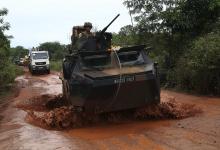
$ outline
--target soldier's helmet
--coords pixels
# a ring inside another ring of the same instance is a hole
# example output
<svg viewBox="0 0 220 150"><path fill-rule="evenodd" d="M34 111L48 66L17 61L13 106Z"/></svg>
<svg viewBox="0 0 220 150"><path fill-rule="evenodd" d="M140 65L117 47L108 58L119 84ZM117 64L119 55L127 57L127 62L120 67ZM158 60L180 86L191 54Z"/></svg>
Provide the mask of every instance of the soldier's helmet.
<svg viewBox="0 0 220 150"><path fill-rule="evenodd" d="M88 22L85 22L84 25L84 27L88 27L92 28L92 23Z"/></svg>

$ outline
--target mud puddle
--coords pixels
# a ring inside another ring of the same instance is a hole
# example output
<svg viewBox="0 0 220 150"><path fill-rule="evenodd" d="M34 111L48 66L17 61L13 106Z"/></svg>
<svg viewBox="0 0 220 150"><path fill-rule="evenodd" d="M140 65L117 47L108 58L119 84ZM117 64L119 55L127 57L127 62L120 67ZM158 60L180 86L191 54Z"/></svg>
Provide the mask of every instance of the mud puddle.
<svg viewBox="0 0 220 150"><path fill-rule="evenodd" d="M62 98L62 95L56 95L45 94L38 96L34 96L28 99L25 99L21 101L16 102L16 107L26 111L48 111L54 108L56 108L65 105Z"/></svg>
<svg viewBox="0 0 220 150"><path fill-rule="evenodd" d="M174 97L163 95L160 105L155 105L133 110L129 110L117 112L101 114L92 114L76 113L72 106L68 106L65 102L62 97L62 83L58 76L51 74L50 76L46 75L36 76L32 76L27 73L23 76L19 77L16 79L21 88L21 91L16 101L15 106L27 112L26 121L32 124L43 128L56 130L73 128L89 126L97 124L122 123L126 121L149 120L177 119L180 119L193 116L197 114L202 112L200 108L197 107L193 104L189 104L177 102Z"/></svg>
<svg viewBox="0 0 220 150"><path fill-rule="evenodd" d="M38 102L33 104L35 106L27 106L29 107L24 106L23 108L27 113L26 120L30 123L44 128L51 129L68 129L73 128L84 127L93 125L97 124L122 123L126 121L149 120L177 119L181 119L194 116L202 112L202 109L193 104L181 103L176 101L175 98L169 98L165 100L158 105L148 106L147 107L133 110L129 110L109 113L99 114L92 114L76 113L72 106L67 106L63 101L61 95L57 96L44 95L37 98L32 98L30 102ZM39 105L44 104L41 106Z"/></svg>

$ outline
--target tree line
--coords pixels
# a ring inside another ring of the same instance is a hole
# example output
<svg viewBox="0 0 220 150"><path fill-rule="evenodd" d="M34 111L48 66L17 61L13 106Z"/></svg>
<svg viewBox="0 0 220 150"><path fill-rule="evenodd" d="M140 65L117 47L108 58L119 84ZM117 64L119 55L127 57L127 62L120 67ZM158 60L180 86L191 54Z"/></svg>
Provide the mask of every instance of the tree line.
<svg viewBox="0 0 220 150"><path fill-rule="evenodd" d="M14 81L14 79L16 76L20 71L11 63L10 56L11 56L10 49L10 43L9 36L5 35L5 31L9 29L10 25L8 24L10 23L4 22L4 17L7 15L8 11L7 9L3 8L4 9L0 9L0 91L1 93L1 89L5 88L8 85Z"/></svg>
<svg viewBox="0 0 220 150"><path fill-rule="evenodd" d="M5 31L10 29L10 25L9 23L4 21L4 20L8 13L8 11L6 8L2 8L1 10L0 8L0 92L10 86L14 81L15 77L23 72L21 68L17 67L14 63L16 62L14 61L19 61L20 58L23 58L29 54L29 49L25 48L22 46L11 47L10 44L10 38L14 38L5 34ZM50 57L50 58L55 62L51 63L52 68L54 68L58 70L60 70L61 66L61 61L67 50L66 45L62 44L58 42L46 42L41 44L35 49L49 51ZM60 61L57 64L56 61Z"/></svg>

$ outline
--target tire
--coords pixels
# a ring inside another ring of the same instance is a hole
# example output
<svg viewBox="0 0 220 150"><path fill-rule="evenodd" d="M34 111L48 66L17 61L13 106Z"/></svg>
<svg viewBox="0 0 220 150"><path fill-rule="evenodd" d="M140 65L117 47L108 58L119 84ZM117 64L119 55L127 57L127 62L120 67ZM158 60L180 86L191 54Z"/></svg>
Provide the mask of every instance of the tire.
<svg viewBox="0 0 220 150"><path fill-rule="evenodd" d="M71 77L71 76L73 69L72 70L73 66L72 68L73 64L70 62L63 62L63 75L65 79L70 79Z"/></svg>
<svg viewBox="0 0 220 150"><path fill-rule="evenodd" d="M32 75L34 74L34 72L31 67L29 70Z"/></svg>
<svg viewBox="0 0 220 150"><path fill-rule="evenodd" d="M50 70L51 69L47 70L47 74L50 74Z"/></svg>
<svg viewBox="0 0 220 150"><path fill-rule="evenodd" d="M65 79L69 79L70 77L70 76L67 71L68 69L68 64L69 63L65 62L63 64L63 74Z"/></svg>
<svg viewBox="0 0 220 150"><path fill-rule="evenodd" d="M62 81L62 85L63 97L65 101L69 104L70 102L70 90L69 85L67 81L68 80L63 79Z"/></svg>

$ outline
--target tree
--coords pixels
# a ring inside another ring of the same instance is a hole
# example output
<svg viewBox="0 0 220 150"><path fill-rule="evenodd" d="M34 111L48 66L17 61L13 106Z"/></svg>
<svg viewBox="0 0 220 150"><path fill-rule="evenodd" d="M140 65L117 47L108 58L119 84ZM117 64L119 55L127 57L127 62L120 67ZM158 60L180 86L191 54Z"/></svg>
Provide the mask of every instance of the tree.
<svg viewBox="0 0 220 150"><path fill-rule="evenodd" d="M30 50L26 49L22 46L17 46L13 48L10 48L10 56L13 61L16 59L20 58L24 58L27 54L28 56L29 51Z"/></svg>
<svg viewBox="0 0 220 150"><path fill-rule="evenodd" d="M9 29L9 23L5 23L4 20L4 16L7 15L8 11L8 10L4 8L5 9L0 9L0 58L5 58L7 56L9 56L8 48L10 47L10 43L8 39L4 34L4 31ZM0 65L1 64L3 65L5 61L2 59L0 61L1 61Z"/></svg>
<svg viewBox="0 0 220 150"><path fill-rule="evenodd" d="M145 43L146 40L154 47L154 51L150 55L154 57L159 63L161 68L166 76L166 83L170 86L178 86L185 89L192 90L203 93L220 93L219 68L216 66L219 66L219 38L220 40L219 31L220 25L219 21L220 17L220 0L161 0L157 1L153 0L124 0L124 4L133 15L136 22L136 33L139 37L139 43Z"/></svg>
<svg viewBox="0 0 220 150"><path fill-rule="evenodd" d="M11 83L14 79L16 75L16 70L14 66L10 63L9 58L10 54L9 50L10 46L10 42L8 38L4 33L4 31L9 29L9 23L5 23L4 20L4 16L6 16L8 12L8 10L4 8L5 9L0 9L0 87L3 87L9 83Z"/></svg>
<svg viewBox="0 0 220 150"><path fill-rule="evenodd" d="M155 52L155 53L163 55L160 59L166 60L166 64L165 68L169 68L174 66L175 62L174 58L177 56L176 52L173 52L173 49L180 49L175 47L180 45L174 45L174 39L171 35L171 31L173 30L168 27L169 26L164 26L164 22L165 18L162 18L166 16L162 14L166 13L165 12L174 10L177 4L177 1L173 0L162 0L158 1L152 0L124 0L124 5L128 8L129 8L130 13L134 15L134 19L137 23L136 27L136 34L138 34L139 38L138 43L141 44L149 44L153 46L155 50L153 53ZM151 55L155 56L157 55L153 54Z"/></svg>
<svg viewBox="0 0 220 150"><path fill-rule="evenodd" d="M178 62L179 67L176 68L175 71L176 76L171 78L175 79L176 84L180 87L184 89L197 91L198 93L209 94L209 93L216 94L220 94L220 34L218 31L217 33L213 32L201 37L200 37L193 42L191 47Z"/></svg>
<svg viewBox="0 0 220 150"><path fill-rule="evenodd" d="M117 35L117 33L113 33L113 42L112 40L113 45L118 46L123 46L134 45L138 43L138 36L136 33L135 35L136 29L134 28L130 25L125 25L127 26L122 27L119 32Z"/></svg>
<svg viewBox="0 0 220 150"><path fill-rule="evenodd" d="M130 11L130 13L135 15L134 19L138 24L140 32L155 32L160 30L161 28L162 22L161 22L163 19L161 14L165 11L164 8L169 9L170 9L175 6L175 0L161 0L157 1L153 0L124 0L124 4Z"/></svg>
<svg viewBox="0 0 220 150"><path fill-rule="evenodd" d="M159 1L151 0L124 0L124 5L129 9L131 13L135 15L135 20L138 24L140 32L167 32L171 34L178 32L184 33L185 32L197 35L201 33L201 31L206 31L205 29L209 27L209 25L216 21L218 19L220 10L220 4L219 0L157 0Z"/></svg>
<svg viewBox="0 0 220 150"><path fill-rule="evenodd" d="M39 50L41 50L48 51L51 59L57 60L58 59L63 59L65 53L67 53L67 49L65 45L63 45L58 42L46 42L41 44L40 43Z"/></svg>
<svg viewBox="0 0 220 150"><path fill-rule="evenodd" d="M5 9L0 9L0 59L1 57L0 62L0 69L2 69L5 65L6 61L7 63L7 58L9 55L9 51L8 51L10 44L9 40L8 39L4 34L4 31L9 29L9 24L4 22L4 16L7 15L8 11L8 10L4 8Z"/></svg>
<svg viewBox="0 0 220 150"><path fill-rule="evenodd" d="M157 47L161 44L166 44L163 46L162 54L165 54L164 58L166 59L167 64L166 68L171 68L175 67L177 61L184 52L184 51L197 36L208 33L212 30L212 26L217 20L219 16L220 6L219 0L161 0L157 1L153 0L124 0L124 4L135 17L134 18L137 23L137 28L139 39L144 39L149 38L153 39L159 35L159 38L163 38L162 43L157 43L155 48L158 49ZM153 40L145 40L150 41L154 42Z"/></svg>

